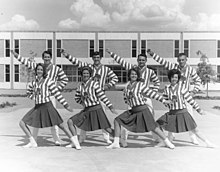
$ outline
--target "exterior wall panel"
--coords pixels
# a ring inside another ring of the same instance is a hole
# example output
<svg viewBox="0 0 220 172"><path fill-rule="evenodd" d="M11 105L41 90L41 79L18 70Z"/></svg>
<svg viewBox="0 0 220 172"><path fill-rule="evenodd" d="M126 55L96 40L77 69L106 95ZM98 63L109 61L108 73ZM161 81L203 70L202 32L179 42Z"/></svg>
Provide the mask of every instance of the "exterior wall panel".
<svg viewBox="0 0 220 172"><path fill-rule="evenodd" d="M5 48L4 47L4 40L2 38L0 41L0 57L4 57Z"/></svg>

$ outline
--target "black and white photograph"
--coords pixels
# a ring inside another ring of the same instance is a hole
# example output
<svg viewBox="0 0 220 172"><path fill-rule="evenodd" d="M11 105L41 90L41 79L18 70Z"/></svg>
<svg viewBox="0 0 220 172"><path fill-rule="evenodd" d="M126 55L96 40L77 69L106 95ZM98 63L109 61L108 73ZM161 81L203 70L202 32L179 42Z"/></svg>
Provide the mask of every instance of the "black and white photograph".
<svg viewBox="0 0 220 172"><path fill-rule="evenodd" d="M199 172L218 171L220 156L220 6L220 0L68 0L1 0L0 12L0 159L2 172L141 172L147 171L154 172Z"/></svg>

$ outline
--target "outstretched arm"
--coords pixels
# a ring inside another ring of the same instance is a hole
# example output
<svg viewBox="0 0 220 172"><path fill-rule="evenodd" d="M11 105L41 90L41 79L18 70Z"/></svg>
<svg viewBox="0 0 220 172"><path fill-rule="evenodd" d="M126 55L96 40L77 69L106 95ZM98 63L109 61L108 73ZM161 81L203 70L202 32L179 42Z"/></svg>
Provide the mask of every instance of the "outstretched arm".
<svg viewBox="0 0 220 172"><path fill-rule="evenodd" d="M107 77L109 78L109 83L106 84L106 85L108 89L113 86L118 82L118 78L116 74L109 68L108 69Z"/></svg>
<svg viewBox="0 0 220 172"><path fill-rule="evenodd" d="M61 49L61 51L62 55L68 59L71 63L78 66L79 67L89 66L89 64L85 62L83 62L79 60L75 57L74 57L69 54L63 49Z"/></svg>
<svg viewBox="0 0 220 172"><path fill-rule="evenodd" d="M146 97L152 98L159 101L163 103L165 102L165 98L164 100L163 96L159 95L156 91L153 90L148 88L149 87L144 86L143 89L142 93L143 91L143 95L144 93Z"/></svg>
<svg viewBox="0 0 220 172"><path fill-rule="evenodd" d="M33 99L34 99L34 91L33 80L30 84L29 82L26 93L28 98Z"/></svg>
<svg viewBox="0 0 220 172"><path fill-rule="evenodd" d="M150 88L153 90L157 92L158 92L160 86L160 82L158 77L152 69L151 77L150 78L153 83L153 86Z"/></svg>
<svg viewBox="0 0 220 172"><path fill-rule="evenodd" d="M201 82L201 78L197 75L196 71L192 68L191 77L194 83L194 88L192 92L194 94L196 94L200 89Z"/></svg>
<svg viewBox="0 0 220 172"><path fill-rule="evenodd" d="M110 54L113 59L119 64L127 70L131 69L132 68L132 64L129 63L124 60L124 59L112 52L111 53L109 49L106 49L106 52Z"/></svg>
<svg viewBox="0 0 220 172"><path fill-rule="evenodd" d="M21 62L23 64L30 69L35 69L36 65L37 64L33 62L28 59L24 58L18 54L13 50L11 50L11 52L17 60Z"/></svg>
<svg viewBox="0 0 220 172"><path fill-rule="evenodd" d="M59 83L58 81L58 86L57 86L60 91L64 89L63 88L67 85L68 81L68 78L62 69L58 67L59 71L58 69L58 79Z"/></svg>
<svg viewBox="0 0 220 172"><path fill-rule="evenodd" d="M150 49L149 50L148 48L147 53L151 55L155 61L156 61L160 64L162 65L169 70L176 68L177 68L177 64L173 63L170 62L161 57L155 53Z"/></svg>

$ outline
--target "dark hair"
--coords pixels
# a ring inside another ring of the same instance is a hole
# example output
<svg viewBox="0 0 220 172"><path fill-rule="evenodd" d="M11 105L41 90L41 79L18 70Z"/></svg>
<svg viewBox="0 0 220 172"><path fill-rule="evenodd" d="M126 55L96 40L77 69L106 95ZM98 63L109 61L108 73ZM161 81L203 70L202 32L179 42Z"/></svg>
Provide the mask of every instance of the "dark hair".
<svg viewBox="0 0 220 172"><path fill-rule="evenodd" d="M128 72L128 80L130 81L131 80L130 77L132 71L135 71L137 75L137 81L141 81L141 75L139 67L132 67Z"/></svg>
<svg viewBox="0 0 220 172"><path fill-rule="evenodd" d="M92 53L92 57L99 55L101 59L101 57L100 52L96 51Z"/></svg>
<svg viewBox="0 0 220 172"><path fill-rule="evenodd" d="M169 70L168 73L168 78L171 83L171 79L176 73L178 76L178 83L181 77L181 72L177 69L171 69L173 70Z"/></svg>
<svg viewBox="0 0 220 172"><path fill-rule="evenodd" d="M42 53L42 57L43 59L45 54L49 54L52 59L52 52L50 50L46 50Z"/></svg>
<svg viewBox="0 0 220 172"><path fill-rule="evenodd" d="M147 55L144 53L142 53L138 55L137 59L141 56L145 57L146 61L147 59Z"/></svg>
<svg viewBox="0 0 220 172"><path fill-rule="evenodd" d="M47 76L46 66L42 63L38 63L35 68L35 75L37 75L37 70L38 66L42 66L43 70L43 78L45 79Z"/></svg>
<svg viewBox="0 0 220 172"><path fill-rule="evenodd" d="M89 67L87 66L83 66L85 67L81 67L79 71L80 71L80 75L82 76L84 70L88 70L90 74L90 76L92 76L93 70Z"/></svg>
<svg viewBox="0 0 220 172"><path fill-rule="evenodd" d="M178 57L185 56L187 57L188 56L184 53L180 53L179 52Z"/></svg>

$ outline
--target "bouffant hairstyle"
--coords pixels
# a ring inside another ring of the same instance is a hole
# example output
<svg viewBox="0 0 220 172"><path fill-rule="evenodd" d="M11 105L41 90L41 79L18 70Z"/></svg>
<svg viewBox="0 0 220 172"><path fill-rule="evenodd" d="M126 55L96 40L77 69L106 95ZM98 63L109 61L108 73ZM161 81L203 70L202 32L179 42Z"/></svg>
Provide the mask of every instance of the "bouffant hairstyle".
<svg viewBox="0 0 220 172"><path fill-rule="evenodd" d="M35 75L37 75L37 70L38 66L42 66L43 70L43 78L45 79L47 77L47 73L46 66L42 63L38 63L36 66L35 71Z"/></svg>
<svg viewBox="0 0 220 172"><path fill-rule="evenodd" d="M141 79L141 75L139 67L132 67L128 72L128 80L130 81L131 80L130 76L132 71L136 72L137 76L137 81L141 81L142 77Z"/></svg>
<svg viewBox="0 0 220 172"><path fill-rule="evenodd" d="M87 66L83 66L85 67L81 67L79 71L80 71L80 75L82 76L84 70L88 70L90 74L90 76L92 76L93 70L89 67Z"/></svg>
<svg viewBox="0 0 220 172"><path fill-rule="evenodd" d="M178 83L181 77L181 72L177 69L171 69L173 70L169 70L168 73L168 78L171 83L171 79L176 73L178 76Z"/></svg>

